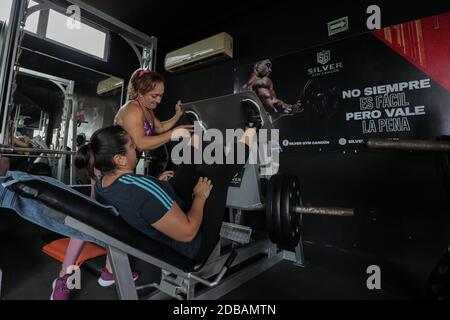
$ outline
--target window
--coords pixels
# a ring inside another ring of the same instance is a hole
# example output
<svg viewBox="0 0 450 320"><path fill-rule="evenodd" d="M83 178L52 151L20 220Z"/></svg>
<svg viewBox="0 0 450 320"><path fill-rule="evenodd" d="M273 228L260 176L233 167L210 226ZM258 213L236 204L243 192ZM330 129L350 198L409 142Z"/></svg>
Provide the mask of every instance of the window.
<svg viewBox="0 0 450 320"><path fill-rule="evenodd" d="M0 19L2 22L6 22L9 21L10 13L11 13L12 1L10 0L5 1L1 0L0 3Z"/></svg>
<svg viewBox="0 0 450 320"><path fill-rule="evenodd" d="M106 49L107 33L92 27L84 23L81 23L81 29L69 29L67 22L69 18L65 15L50 9L46 33L45 38L52 40L70 47L98 57L102 59L106 59Z"/></svg>
<svg viewBox="0 0 450 320"><path fill-rule="evenodd" d="M63 13L50 9L43 14L39 11L32 14L27 18L25 30L33 35L43 39L53 41L70 48L107 61L107 51L109 39L109 33L84 22L80 22L79 29L71 28L74 24L70 23L72 18L67 16ZM2 13L6 13L6 6L9 1L0 0L0 19L2 19ZM39 0L30 0L28 8L39 4Z"/></svg>
<svg viewBox="0 0 450 320"><path fill-rule="evenodd" d="M25 30L33 33L37 33L38 23L39 21L40 11L36 12L27 17L25 28ZM31 0L29 3L28 8L38 4L37 2Z"/></svg>

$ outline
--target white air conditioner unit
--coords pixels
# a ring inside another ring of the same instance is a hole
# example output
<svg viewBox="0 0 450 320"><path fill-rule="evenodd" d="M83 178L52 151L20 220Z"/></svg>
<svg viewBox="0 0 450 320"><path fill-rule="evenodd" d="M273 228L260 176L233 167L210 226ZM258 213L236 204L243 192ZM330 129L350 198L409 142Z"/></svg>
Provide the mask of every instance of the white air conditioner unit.
<svg viewBox="0 0 450 320"><path fill-rule="evenodd" d="M123 86L124 82L121 78L111 77L106 79L99 82L97 86L97 94L100 95L105 95Z"/></svg>
<svg viewBox="0 0 450 320"><path fill-rule="evenodd" d="M177 50L168 53L165 58L165 69L169 72L178 72L197 67L221 60L233 58L233 38L228 34L224 32L192 44Z"/></svg>

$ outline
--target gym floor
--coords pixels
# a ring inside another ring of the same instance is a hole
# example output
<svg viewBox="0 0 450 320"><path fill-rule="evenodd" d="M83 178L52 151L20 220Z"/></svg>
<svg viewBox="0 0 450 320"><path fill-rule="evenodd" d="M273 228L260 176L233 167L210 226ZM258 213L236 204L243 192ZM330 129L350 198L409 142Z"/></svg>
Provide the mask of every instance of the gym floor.
<svg viewBox="0 0 450 320"><path fill-rule="evenodd" d="M367 290L366 283L368 276L365 272L368 265L366 260L333 248L317 247L305 242L305 255L307 262L307 268L296 267L291 262L283 261L221 298L228 300L344 300L405 300L416 298L406 290L390 286L382 281L382 289L373 291ZM1 209L0 214L0 267L3 271L3 279L1 295L1 299L8 300L48 300L51 293L51 284L60 267L60 263L42 252L42 248L48 240L58 238L58 236L24 220L9 211ZM103 288L96 283L97 277L93 272L82 268L82 290L76 291L72 299L77 300L112 300L117 299L115 287ZM160 274L159 270L145 263L132 259L133 269L141 271L143 276L137 281L139 285L158 281ZM101 266L105 258L101 257L93 260L92 265Z"/></svg>

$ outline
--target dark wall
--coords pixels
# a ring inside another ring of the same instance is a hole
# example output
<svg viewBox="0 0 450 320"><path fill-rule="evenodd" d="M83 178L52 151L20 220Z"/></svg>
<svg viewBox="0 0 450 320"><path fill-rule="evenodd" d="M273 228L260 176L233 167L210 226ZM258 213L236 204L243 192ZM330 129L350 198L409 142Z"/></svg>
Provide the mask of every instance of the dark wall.
<svg viewBox="0 0 450 320"><path fill-rule="evenodd" d="M264 58L273 58L286 55L330 42L368 32L366 25L367 13L367 7L372 4L378 4L382 11L382 23L383 27L445 12L450 10L450 3L437 0L425 3L414 3L403 1L369 1L365 0L355 1L346 0L337 2L325 1L320 1L309 3L302 3L283 1L276 2L263 0L260 5L242 13L238 16L230 17L218 24L210 25L206 28L199 29L196 33L181 38L159 39L157 70L163 72L167 79L166 96L159 111L162 117L168 117L178 99L187 102L233 93L234 69L240 66L252 63ZM170 74L164 71L164 57L168 52L224 31L230 34L234 41L234 56L232 60L204 67L198 70L177 74ZM350 30L332 37L328 37L327 26L328 22L345 16L349 17ZM207 25L208 17L204 17Z"/></svg>
<svg viewBox="0 0 450 320"><path fill-rule="evenodd" d="M327 153L319 154L299 154L293 153L281 155L281 171L298 175L302 184L304 202L318 205L352 207L357 211L354 219L304 217L304 240L319 246L333 246L356 253L375 258L372 262L380 264L387 261L393 276L422 288L432 267L448 245L450 232L448 190L444 186L437 155L430 153L367 152L356 154ZM264 58L273 58L366 32L367 5L379 3L382 10L382 25L388 26L448 11L450 7L449 3L444 1L419 2L341 1L331 4L317 1L307 6L296 2L262 2L259 7L214 26L209 27L176 42L160 39L158 70L163 70L163 60L166 53L220 32L228 32L234 38L234 59L180 74L165 74L167 82L165 99L158 111L161 118L167 118L173 115L173 107L177 100L188 102L233 93L234 69ZM327 33L326 22L349 15L351 30L330 38ZM409 274L415 274L415 285L410 281ZM397 268L405 277L398 276Z"/></svg>

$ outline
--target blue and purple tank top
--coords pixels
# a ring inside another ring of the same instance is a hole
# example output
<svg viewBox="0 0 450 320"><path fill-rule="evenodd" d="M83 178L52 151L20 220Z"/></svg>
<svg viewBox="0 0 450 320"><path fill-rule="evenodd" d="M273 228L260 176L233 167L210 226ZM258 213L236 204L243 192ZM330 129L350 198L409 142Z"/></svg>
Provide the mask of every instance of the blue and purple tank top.
<svg viewBox="0 0 450 320"><path fill-rule="evenodd" d="M136 100L141 108L144 114L144 132L145 136L151 136L156 135L156 132L154 128L154 124L151 118L149 111L144 107L143 107L139 101L140 100Z"/></svg>
<svg viewBox="0 0 450 320"><path fill-rule="evenodd" d="M151 123L149 123L145 118L144 123L144 132L146 136L152 136L156 134L156 133Z"/></svg>

